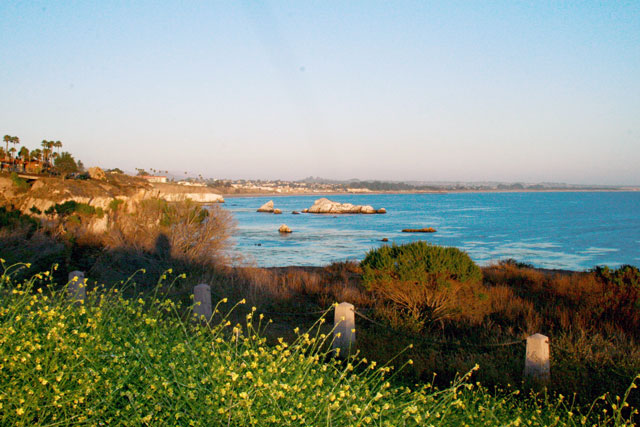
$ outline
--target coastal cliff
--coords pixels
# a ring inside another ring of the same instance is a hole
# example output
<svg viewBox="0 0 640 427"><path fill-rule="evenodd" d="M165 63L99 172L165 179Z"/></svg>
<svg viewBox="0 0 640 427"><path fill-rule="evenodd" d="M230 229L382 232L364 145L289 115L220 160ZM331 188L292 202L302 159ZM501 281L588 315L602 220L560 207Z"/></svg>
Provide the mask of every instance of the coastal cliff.
<svg viewBox="0 0 640 427"><path fill-rule="evenodd" d="M10 207L26 214L43 219L47 218L45 212L53 207L70 201L85 204L97 209L101 209L106 212L113 202L123 203L130 208L139 202L152 199L162 199L168 202L180 202L188 199L197 203L224 203L224 198L220 195L211 191L205 187L193 187L189 188L171 183L149 183L144 180L120 174L106 174L105 179L90 179L82 180L41 177L28 183L24 181L18 181L8 177L0 176L0 205ZM95 228L98 232L104 225L97 223ZM106 224L106 218L102 222Z"/></svg>

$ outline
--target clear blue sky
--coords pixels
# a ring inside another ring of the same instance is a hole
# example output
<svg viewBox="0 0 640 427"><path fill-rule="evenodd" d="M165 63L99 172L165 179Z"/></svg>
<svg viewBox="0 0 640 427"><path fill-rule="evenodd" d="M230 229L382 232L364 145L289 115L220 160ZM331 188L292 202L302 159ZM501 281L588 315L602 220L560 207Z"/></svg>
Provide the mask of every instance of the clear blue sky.
<svg viewBox="0 0 640 427"><path fill-rule="evenodd" d="M412 180L483 180L640 185L640 1L500 1L384 2L362 1L269 2L247 1L230 2L104 1L5 1L0 2L0 134L18 135L27 146L34 149L42 139L56 139L86 164L132 170L137 167L187 171L213 177L298 179L309 175L337 178Z"/></svg>

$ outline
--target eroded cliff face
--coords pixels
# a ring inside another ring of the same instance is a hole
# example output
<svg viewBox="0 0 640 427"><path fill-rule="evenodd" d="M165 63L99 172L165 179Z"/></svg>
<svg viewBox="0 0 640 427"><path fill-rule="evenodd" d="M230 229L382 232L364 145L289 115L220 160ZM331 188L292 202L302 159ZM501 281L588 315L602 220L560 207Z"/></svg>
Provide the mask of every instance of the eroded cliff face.
<svg viewBox="0 0 640 427"><path fill-rule="evenodd" d="M69 201L87 204L108 214L109 205L116 199L123 201L126 209L132 209L137 202L149 199L163 199L169 202L176 202L188 199L198 203L221 203L225 201L222 196L212 192L205 187L188 188L175 184L150 183L138 178L117 174L106 174L106 179L102 180L63 180L59 178L40 178L32 183L27 191L19 190L9 177L0 177L0 204L18 209L23 213L46 220L47 216L44 212L53 206ZM105 217L95 219L95 224L91 224L92 229L97 232L106 229L109 220Z"/></svg>

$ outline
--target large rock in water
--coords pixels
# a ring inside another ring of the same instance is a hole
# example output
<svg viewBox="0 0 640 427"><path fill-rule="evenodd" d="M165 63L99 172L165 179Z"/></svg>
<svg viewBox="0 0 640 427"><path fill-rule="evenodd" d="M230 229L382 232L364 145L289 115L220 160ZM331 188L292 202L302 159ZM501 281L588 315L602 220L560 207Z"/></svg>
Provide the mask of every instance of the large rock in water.
<svg viewBox="0 0 640 427"><path fill-rule="evenodd" d="M271 200L270 200L257 209L257 212L264 212L273 213L274 211L274 202Z"/></svg>
<svg viewBox="0 0 640 427"><path fill-rule="evenodd" d="M315 201L313 205L308 210L309 213L334 214L374 214L379 212L371 206L367 205L354 205L350 203L341 203L332 201L326 198L322 198Z"/></svg>

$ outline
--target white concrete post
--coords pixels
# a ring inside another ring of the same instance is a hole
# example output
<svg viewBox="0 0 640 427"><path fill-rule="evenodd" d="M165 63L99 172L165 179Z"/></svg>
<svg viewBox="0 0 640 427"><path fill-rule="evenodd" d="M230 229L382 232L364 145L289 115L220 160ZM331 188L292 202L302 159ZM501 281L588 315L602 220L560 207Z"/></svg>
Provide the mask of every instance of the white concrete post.
<svg viewBox="0 0 640 427"><path fill-rule="evenodd" d="M193 312L198 315L198 318L204 317L207 322L211 319L212 315L212 307L210 286L206 284L200 284L194 287L194 305Z"/></svg>
<svg viewBox="0 0 640 427"><path fill-rule="evenodd" d="M342 358L347 358L351 350L355 345L356 336L355 333L355 316L354 305L344 302L339 304L335 307L334 322L334 337L333 346L334 350L339 349L338 356Z"/></svg>
<svg viewBox="0 0 640 427"><path fill-rule="evenodd" d="M550 378L550 353L549 338L541 334L537 333L526 338L526 356L524 374L525 376L540 382L547 382Z"/></svg>
<svg viewBox="0 0 640 427"><path fill-rule="evenodd" d="M68 296L71 300L76 301L84 301L86 298L86 286L84 273L80 271L72 271L68 277L68 286L67 290Z"/></svg>

